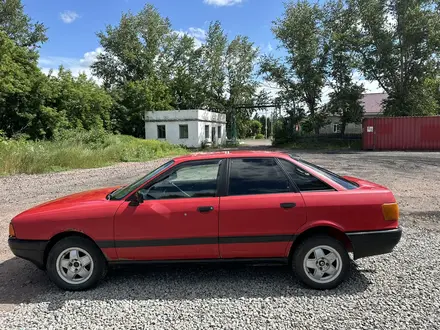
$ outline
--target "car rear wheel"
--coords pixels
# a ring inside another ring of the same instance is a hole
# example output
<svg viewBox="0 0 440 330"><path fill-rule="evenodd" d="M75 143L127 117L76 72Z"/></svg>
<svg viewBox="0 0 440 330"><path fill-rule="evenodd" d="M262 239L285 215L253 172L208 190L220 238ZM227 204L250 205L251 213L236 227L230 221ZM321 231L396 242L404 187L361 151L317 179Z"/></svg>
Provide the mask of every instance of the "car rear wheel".
<svg viewBox="0 0 440 330"><path fill-rule="evenodd" d="M107 268L106 261L98 247L91 241L82 237L71 236L63 239L56 243L49 252L46 266L49 277L57 286L65 290L75 291L84 290L94 287L105 275Z"/></svg>
<svg viewBox="0 0 440 330"><path fill-rule="evenodd" d="M312 288L321 290L334 288L343 282L348 273L350 260L347 252L343 244L339 241L331 237L325 236L315 236L307 239L300 243L294 252L292 265L297 275L301 281Z"/></svg>

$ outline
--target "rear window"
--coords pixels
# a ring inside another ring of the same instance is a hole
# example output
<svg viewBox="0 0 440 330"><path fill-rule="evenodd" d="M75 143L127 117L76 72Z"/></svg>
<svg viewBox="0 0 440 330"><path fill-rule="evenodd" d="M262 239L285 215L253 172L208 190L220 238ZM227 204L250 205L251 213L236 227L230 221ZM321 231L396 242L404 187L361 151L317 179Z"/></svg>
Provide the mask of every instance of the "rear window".
<svg viewBox="0 0 440 330"><path fill-rule="evenodd" d="M342 177L330 171L319 166L306 161L301 159L300 159L290 156L298 162L307 166L311 168L322 175L335 182L340 185L346 189L350 190L358 188L357 184Z"/></svg>
<svg viewBox="0 0 440 330"><path fill-rule="evenodd" d="M291 178L295 183L298 188L301 192L320 191L333 191L336 190L324 182L312 175L308 172L295 164L287 160L283 159L279 159L280 162L285 170Z"/></svg>

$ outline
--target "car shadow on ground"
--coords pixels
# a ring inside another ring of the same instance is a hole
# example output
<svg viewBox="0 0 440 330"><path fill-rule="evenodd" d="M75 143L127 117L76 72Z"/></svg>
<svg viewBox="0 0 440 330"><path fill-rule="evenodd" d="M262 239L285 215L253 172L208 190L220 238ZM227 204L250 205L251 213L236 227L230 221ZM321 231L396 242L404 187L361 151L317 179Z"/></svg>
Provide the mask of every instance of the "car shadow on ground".
<svg viewBox="0 0 440 330"><path fill-rule="evenodd" d="M365 274L373 270L359 270L353 261L348 279L340 286L334 290L318 291L305 288L292 274L287 266L248 266L239 264L227 265L197 265L137 266L111 269L106 277L97 288L84 292L66 292L59 289L50 282L44 271L39 270L29 262L16 258L12 258L0 264L0 304L9 306L22 303L36 303L45 302L49 303L49 309L54 310L61 308L66 301L73 300L97 300L101 301L114 300L186 300L220 298L259 298L309 296L355 295L366 290L370 283Z"/></svg>

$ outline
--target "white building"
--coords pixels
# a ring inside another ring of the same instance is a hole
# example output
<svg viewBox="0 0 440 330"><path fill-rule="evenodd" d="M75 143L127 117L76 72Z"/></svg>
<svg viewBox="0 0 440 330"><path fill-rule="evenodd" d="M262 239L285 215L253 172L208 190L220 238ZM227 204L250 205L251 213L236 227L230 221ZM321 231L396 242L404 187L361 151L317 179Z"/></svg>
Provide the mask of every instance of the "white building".
<svg viewBox="0 0 440 330"><path fill-rule="evenodd" d="M184 145L188 147L199 147L204 143L208 143L214 145L226 144L226 115L218 113L211 112L204 110L172 110L170 111L149 111L145 112L145 129L146 139L154 139L167 141L173 144Z"/></svg>

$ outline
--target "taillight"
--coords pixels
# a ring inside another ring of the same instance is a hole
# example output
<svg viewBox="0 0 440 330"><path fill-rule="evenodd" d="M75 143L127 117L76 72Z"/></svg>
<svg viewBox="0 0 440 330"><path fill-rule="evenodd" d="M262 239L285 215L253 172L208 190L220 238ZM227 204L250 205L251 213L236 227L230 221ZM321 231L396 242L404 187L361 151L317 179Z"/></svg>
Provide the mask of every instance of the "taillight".
<svg viewBox="0 0 440 330"><path fill-rule="evenodd" d="M398 204L396 203L388 203L382 205L382 209L384 218L384 220L389 221L398 221L399 217L399 211Z"/></svg>
<svg viewBox="0 0 440 330"><path fill-rule="evenodd" d="M15 231L13 226L11 222L9 225L9 237L16 237Z"/></svg>

